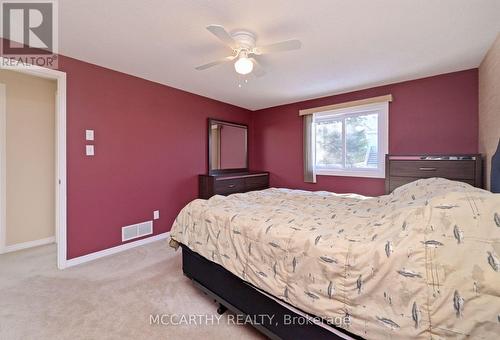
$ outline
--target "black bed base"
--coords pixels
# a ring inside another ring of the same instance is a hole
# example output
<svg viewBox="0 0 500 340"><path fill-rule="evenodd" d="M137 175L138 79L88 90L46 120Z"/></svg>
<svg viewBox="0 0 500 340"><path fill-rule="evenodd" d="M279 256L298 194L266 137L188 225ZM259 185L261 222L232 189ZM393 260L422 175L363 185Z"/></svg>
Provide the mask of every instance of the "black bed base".
<svg viewBox="0 0 500 340"><path fill-rule="evenodd" d="M271 339L342 339L341 337L310 321L283 306L271 298L259 292L249 284L245 282L219 265L206 259L182 244L183 273L193 281L195 285L217 301L220 305L218 312L223 313L227 309L252 321L251 325ZM362 339L342 329L332 326L328 326L356 339ZM272 316L272 323L268 317L261 317L265 315Z"/></svg>

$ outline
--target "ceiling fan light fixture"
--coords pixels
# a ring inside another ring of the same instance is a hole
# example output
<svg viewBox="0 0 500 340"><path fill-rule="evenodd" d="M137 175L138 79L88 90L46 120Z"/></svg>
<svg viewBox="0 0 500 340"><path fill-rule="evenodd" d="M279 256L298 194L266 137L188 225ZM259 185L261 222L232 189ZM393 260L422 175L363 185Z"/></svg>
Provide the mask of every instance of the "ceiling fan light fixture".
<svg viewBox="0 0 500 340"><path fill-rule="evenodd" d="M253 69L253 63L250 59L245 56L247 55L243 55L235 62L234 66L237 73L244 75L249 74Z"/></svg>
<svg viewBox="0 0 500 340"><path fill-rule="evenodd" d="M222 64L233 62L235 70L238 74L245 75L252 73L257 77L261 77L265 75L265 71L258 61L258 56L265 54L301 49L301 42L296 39L288 40L262 46L256 46L256 36L252 32L245 30L234 31L230 34L222 25L217 25L213 24L206 26L207 30L220 40L223 44L230 48L233 52L231 55L212 62L195 67L196 70L201 71Z"/></svg>

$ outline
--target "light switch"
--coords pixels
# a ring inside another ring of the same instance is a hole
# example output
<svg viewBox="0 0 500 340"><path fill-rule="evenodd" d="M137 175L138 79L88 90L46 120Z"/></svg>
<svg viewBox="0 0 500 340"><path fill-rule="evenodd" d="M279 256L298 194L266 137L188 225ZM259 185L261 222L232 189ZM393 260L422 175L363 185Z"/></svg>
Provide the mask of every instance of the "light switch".
<svg viewBox="0 0 500 340"><path fill-rule="evenodd" d="M161 211L157 210L155 211L154 212L154 220L156 220L160 218L160 212Z"/></svg>
<svg viewBox="0 0 500 340"><path fill-rule="evenodd" d="M93 141L94 139L94 130L86 130L85 134L87 142L88 141Z"/></svg>
<svg viewBox="0 0 500 340"><path fill-rule="evenodd" d="M94 156L94 145L86 145L86 155L89 156Z"/></svg>

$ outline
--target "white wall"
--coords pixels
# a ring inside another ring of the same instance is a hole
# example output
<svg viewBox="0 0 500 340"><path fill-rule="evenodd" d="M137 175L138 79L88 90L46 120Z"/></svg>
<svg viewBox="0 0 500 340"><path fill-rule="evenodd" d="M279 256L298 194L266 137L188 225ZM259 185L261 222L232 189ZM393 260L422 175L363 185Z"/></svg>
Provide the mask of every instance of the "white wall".
<svg viewBox="0 0 500 340"><path fill-rule="evenodd" d="M17 72L0 70L0 82L6 85L6 246L53 237L55 234L55 96L57 85L55 81L27 75Z"/></svg>
<svg viewBox="0 0 500 340"><path fill-rule="evenodd" d="M491 158L498 146L500 135L500 33L479 67L479 152L485 155L486 179L487 189L490 189L490 174Z"/></svg>

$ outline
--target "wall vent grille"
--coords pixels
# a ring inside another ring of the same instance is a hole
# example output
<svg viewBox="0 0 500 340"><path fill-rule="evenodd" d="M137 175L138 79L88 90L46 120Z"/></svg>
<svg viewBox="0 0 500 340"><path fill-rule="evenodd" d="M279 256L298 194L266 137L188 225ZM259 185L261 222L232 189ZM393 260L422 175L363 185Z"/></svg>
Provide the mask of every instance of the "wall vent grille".
<svg viewBox="0 0 500 340"><path fill-rule="evenodd" d="M128 226L122 228L122 242L129 241L129 240L145 236L150 235L153 233L153 222L151 221L146 221L148 222L144 222Z"/></svg>

